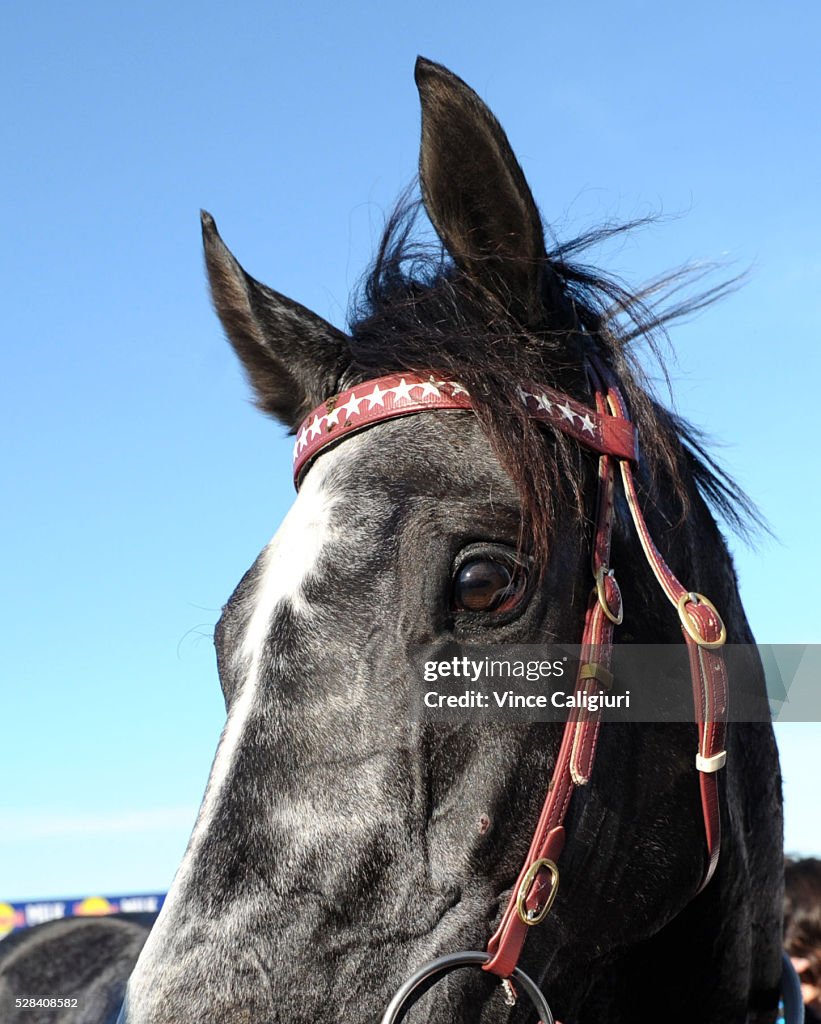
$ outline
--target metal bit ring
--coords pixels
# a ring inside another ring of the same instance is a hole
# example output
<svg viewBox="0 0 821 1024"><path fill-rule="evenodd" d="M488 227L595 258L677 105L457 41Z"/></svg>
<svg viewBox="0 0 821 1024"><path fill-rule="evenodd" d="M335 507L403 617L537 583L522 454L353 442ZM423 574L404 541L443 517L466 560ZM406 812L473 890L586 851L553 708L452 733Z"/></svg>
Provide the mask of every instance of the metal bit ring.
<svg viewBox="0 0 821 1024"><path fill-rule="evenodd" d="M409 1006L442 976L462 967L471 966L480 967L491 960L491 956L485 951L465 951L445 955L427 962L402 984L392 999L383 1016L380 1024L398 1024L403 1018ZM518 967L513 970L511 977L528 998L538 1014L541 1024L555 1024L554 1016L545 998L538 985Z"/></svg>

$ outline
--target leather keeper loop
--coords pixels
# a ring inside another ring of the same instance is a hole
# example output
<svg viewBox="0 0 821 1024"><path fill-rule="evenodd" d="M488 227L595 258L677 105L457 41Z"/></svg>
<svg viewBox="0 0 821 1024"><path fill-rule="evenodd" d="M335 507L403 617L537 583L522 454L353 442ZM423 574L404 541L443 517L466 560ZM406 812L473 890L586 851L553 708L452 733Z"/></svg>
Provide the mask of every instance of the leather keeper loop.
<svg viewBox="0 0 821 1024"><path fill-rule="evenodd" d="M727 751L724 750L710 757L706 757L699 753L696 754L696 767L698 771L705 773L714 773L720 770L725 766L727 758Z"/></svg>
<svg viewBox="0 0 821 1024"><path fill-rule="evenodd" d="M614 678L611 672L599 663L590 662L581 666L579 673L579 680L595 679L606 690L611 690L614 682Z"/></svg>

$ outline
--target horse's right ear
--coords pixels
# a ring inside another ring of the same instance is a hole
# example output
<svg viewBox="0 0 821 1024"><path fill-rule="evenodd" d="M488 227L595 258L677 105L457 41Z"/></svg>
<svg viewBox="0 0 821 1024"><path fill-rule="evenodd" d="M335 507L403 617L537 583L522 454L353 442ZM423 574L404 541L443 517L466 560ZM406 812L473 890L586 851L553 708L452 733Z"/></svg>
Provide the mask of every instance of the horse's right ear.
<svg viewBox="0 0 821 1024"><path fill-rule="evenodd" d="M258 407L295 430L311 410L337 391L340 377L351 361L346 335L306 308L265 286L246 273L221 239L212 216L203 210L201 214L205 258L213 302L227 336L238 355L254 391Z"/></svg>

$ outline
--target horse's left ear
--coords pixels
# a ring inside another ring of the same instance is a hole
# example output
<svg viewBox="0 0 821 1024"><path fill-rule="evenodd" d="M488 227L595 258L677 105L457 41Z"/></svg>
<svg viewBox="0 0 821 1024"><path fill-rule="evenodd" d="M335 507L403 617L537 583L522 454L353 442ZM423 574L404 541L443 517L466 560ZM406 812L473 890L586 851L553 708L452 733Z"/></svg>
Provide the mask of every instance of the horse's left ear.
<svg viewBox="0 0 821 1024"><path fill-rule="evenodd" d="M546 256L542 221L528 185L503 129L486 105L462 80L442 66L419 57L416 64L415 74L422 107L422 137L420 157L420 178L424 205L436 230L457 265L502 300L525 324L538 321L541 309L541 282Z"/></svg>
<svg viewBox="0 0 821 1024"><path fill-rule="evenodd" d="M228 338L240 359L255 393L257 406L295 430L310 411L339 389L339 379L351 362L347 336L307 308L265 286L246 273L222 240L211 215L203 211L201 215L205 257L213 301Z"/></svg>

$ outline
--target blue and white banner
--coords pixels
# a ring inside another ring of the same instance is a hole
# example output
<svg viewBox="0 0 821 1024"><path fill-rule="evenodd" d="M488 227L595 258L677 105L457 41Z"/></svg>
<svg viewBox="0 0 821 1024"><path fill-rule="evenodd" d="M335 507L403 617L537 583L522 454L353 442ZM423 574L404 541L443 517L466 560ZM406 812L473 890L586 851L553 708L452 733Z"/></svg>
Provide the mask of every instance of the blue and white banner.
<svg viewBox="0 0 821 1024"><path fill-rule="evenodd" d="M0 939L14 931L65 917L76 917L103 916L123 912L158 912L166 898L164 893L109 896L90 896L81 898L17 902L0 902Z"/></svg>

